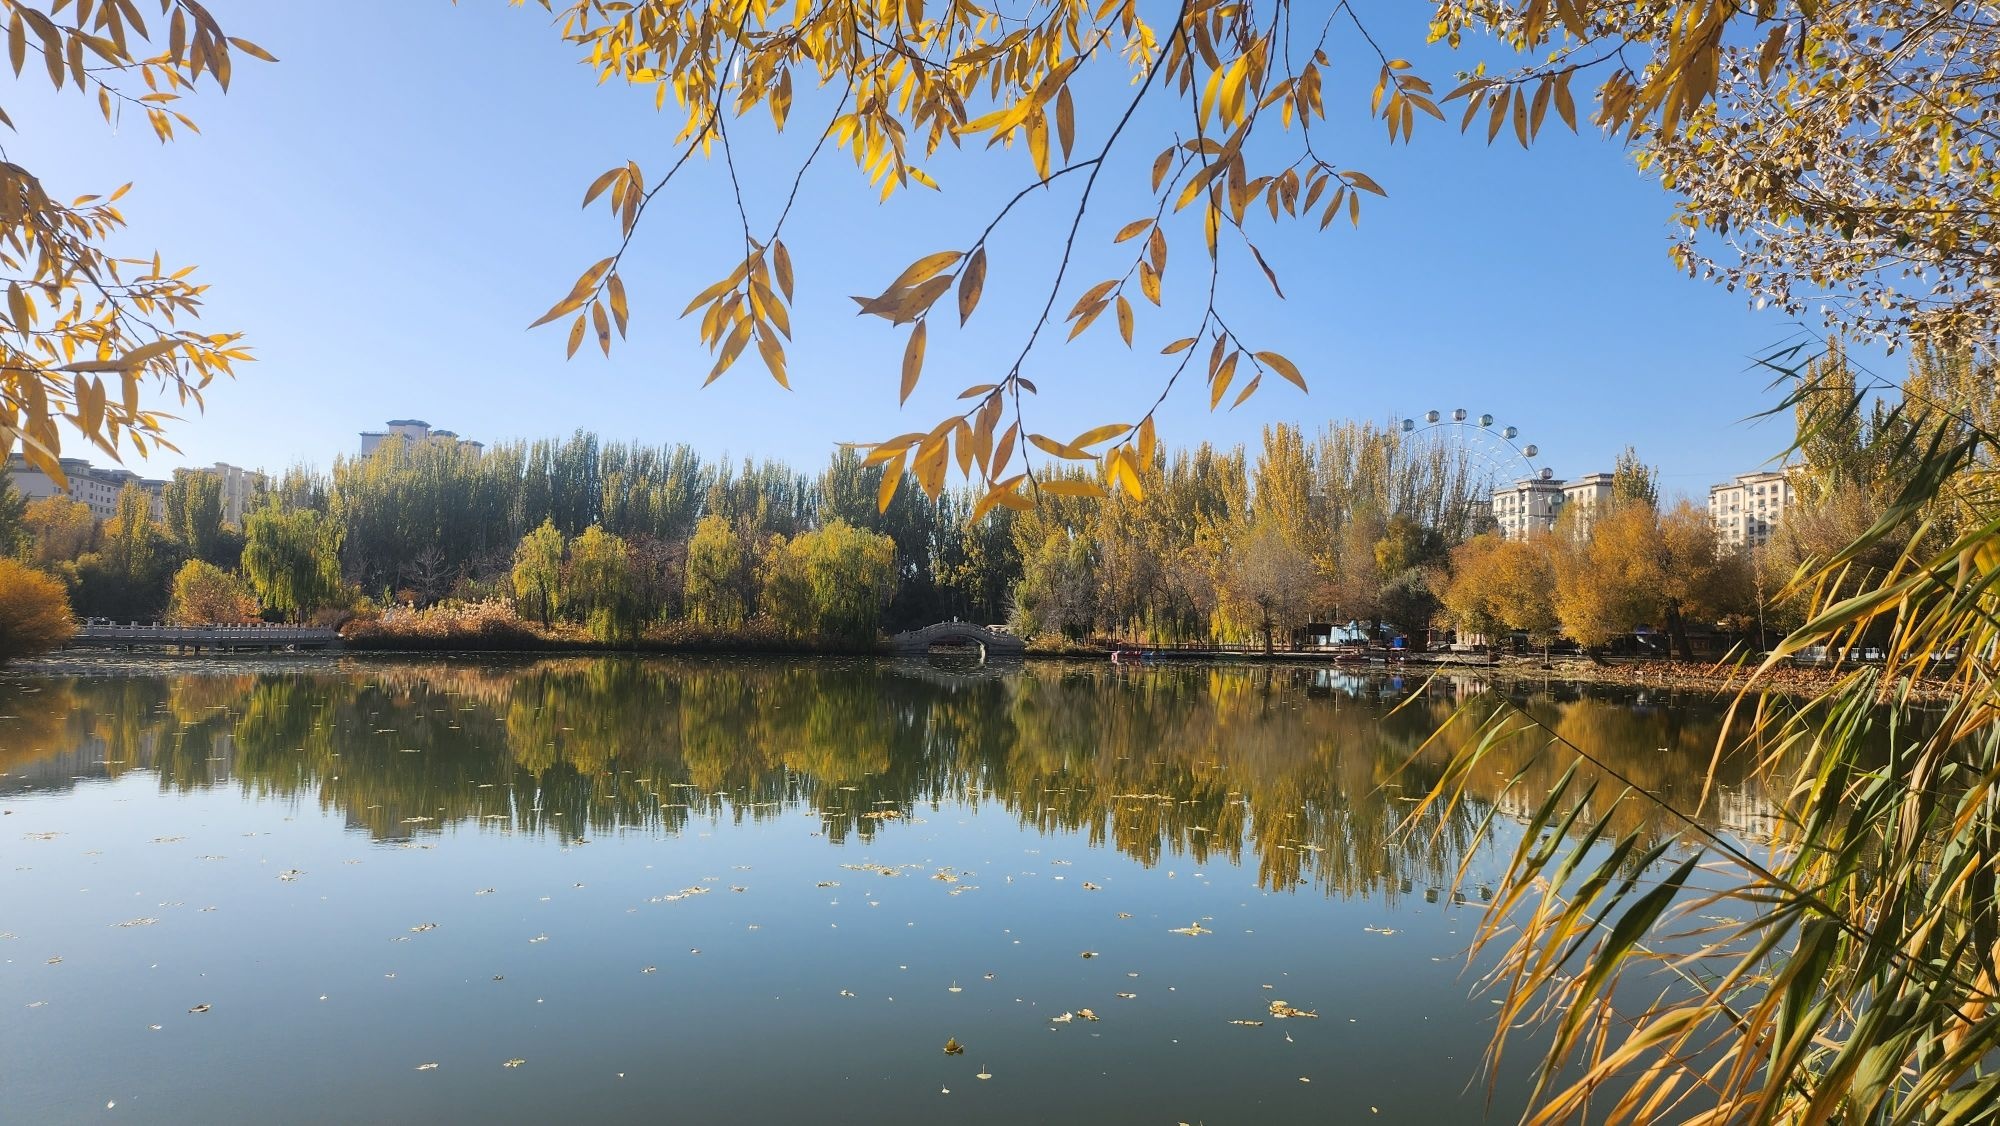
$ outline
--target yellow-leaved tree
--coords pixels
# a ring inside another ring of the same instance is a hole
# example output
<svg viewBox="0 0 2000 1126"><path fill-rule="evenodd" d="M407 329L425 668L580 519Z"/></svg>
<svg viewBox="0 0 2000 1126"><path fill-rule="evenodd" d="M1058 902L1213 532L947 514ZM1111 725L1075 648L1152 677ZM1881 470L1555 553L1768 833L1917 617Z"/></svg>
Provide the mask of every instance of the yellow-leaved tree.
<svg viewBox="0 0 2000 1126"><path fill-rule="evenodd" d="M0 314L0 457L18 447L30 463L60 481L63 423L115 460L127 447L141 455L168 442L159 401L199 406L204 387L249 357L238 333L202 333L189 325L199 316L206 286L190 280L194 267L170 267L157 253L130 257L112 247L127 221L118 204L131 185L68 198L36 172L0 155L0 280L6 295ZM194 124L178 105L205 80L226 91L237 52L269 61L261 47L229 36L197 0L0 0L9 64L18 81L46 81L91 99L110 127L141 119L163 143ZM0 107L0 124L14 125Z"/></svg>
<svg viewBox="0 0 2000 1126"><path fill-rule="evenodd" d="M587 187L583 204L607 206L616 228L611 244L538 323L565 322L572 355L591 336L607 354L632 313L621 270L646 212L692 156L721 157L737 190L718 206L741 231L741 249L686 306L719 376L753 348L773 378L786 383L795 265L783 239L809 167L831 143L887 198L910 185L946 190L926 168L944 147L999 147L1021 190L994 212L966 215L963 238L914 260L859 308L909 330L897 379L904 400L919 383L935 322L973 317L988 286L988 248L994 238L1040 235L1008 227L1017 203L1042 188L1066 194L1074 214L1051 234L1064 250L1052 277L1003 280L1032 287L1034 315L956 411L926 428L867 445L870 463L886 463L884 505L906 468L934 496L953 468L986 486L978 507L1028 505L1027 488L1073 496L1142 490L1157 404L1193 370L1212 409L1243 402L1271 375L1305 387L1298 365L1232 329L1221 272L1236 269L1283 290L1252 235L1258 221L1359 222L1364 196L1387 194L1378 179L1351 165L1325 121L1330 78L1366 74L1351 91L1399 142L1426 116L1530 145L1551 114L1573 130L1589 112L1677 197L1680 266L1797 313L1819 305L1833 325L1889 340L1991 340L2000 322L1993 294L1996 144L1988 107L2000 96L2000 41L1993 7L1928 0L1770 0L1749 6L1690 0L1443 0L1431 7L1430 38L1469 55L1443 93L1408 60L1386 55L1352 4L1298 7L1289 0L1065 0L995 5L959 0L564 0L537 0L600 80L645 88L679 123L672 151L608 168ZM1192 321L1163 331L1157 397L1070 438L1035 431L1023 405L1048 367L1038 349L1064 324L1071 338L1100 323L1137 348L1141 313L1162 303L1171 246L1192 239L1200 258L1172 275L1206 297ZM741 117L758 113L787 129L798 89L809 89L816 114L797 141L798 176L770 211L754 215L736 173ZM1103 219L1089 209L1115 154L1150 168L1144 209ZM1103 238L1131 249L1125 269L1110 278L1074 276L1079 239ZM1091 476L1048 474L1035 457L1095 465ZM1096 71L1129 77L1129 94L1108 95ZM1469 56L1480 45L1494 50L1499 66Z"/></svg>

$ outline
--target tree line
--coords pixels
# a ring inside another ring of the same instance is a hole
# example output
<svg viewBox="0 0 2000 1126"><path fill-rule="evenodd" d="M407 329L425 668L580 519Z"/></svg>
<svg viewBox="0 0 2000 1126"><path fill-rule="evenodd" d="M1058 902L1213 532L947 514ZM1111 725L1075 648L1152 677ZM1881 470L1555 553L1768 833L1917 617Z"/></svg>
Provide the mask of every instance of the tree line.
<svg viewBox="0 0 2000 1126"><path fill-rule="evenodd" d="M1038 502L1024 511L998 506L975 521L972 493L896 488L882 505L886 467L843 449L815 474L772 461L710 459L689 446L606 443L589 434L481 449L453 441L392 439L368 455L338 458L326 472L299 465L273 479L239 527L224 521L219 479L203 471L178 471L163 492L160 519L139 489L127 489L106 521L62 496L28 503L0 484L0 550L57 581L78 615L124 620L337 622L358 613L400 619L466 605L499 606L532 627L605 643L635 643L662 629L866 647L876 635L951 618L1008 623L1023 636L1164 646L1258 643L1274 650L1351 626L1357 636L1500 642L1517 635L1542 648L1564 638L1593 651L1650 626L1686 657L1702 634L1766 635L1798 625L1810 595L1791 581L1815 560L1829 559L1878 521L1921 453L1909 406L1990 423L1993 370L1959 353L1920 349L1899 389L1865 385L1836 344L1801 374L1799 458L1788 474L1798 497L1766 545L1738 551L1719 545L1707 513L1690 502L1662 503L1654 474L1629 447L1618 461L1608 505L1568 508L1551 533L1507 540L1496 532L1487 500L1501 467L1440 435L1367 422L1267 426L1255 448L1158 450L1141 468L1142 495L1082 496L1087 467L1045 474ZM1943 501L1908 530L1937 539L1950 535L1958 508ZM1851 585L1887 566L1894 553L1881 537L1848 574ZM1883 389L1896 394L1868 411L1834 410Z"/></svg>

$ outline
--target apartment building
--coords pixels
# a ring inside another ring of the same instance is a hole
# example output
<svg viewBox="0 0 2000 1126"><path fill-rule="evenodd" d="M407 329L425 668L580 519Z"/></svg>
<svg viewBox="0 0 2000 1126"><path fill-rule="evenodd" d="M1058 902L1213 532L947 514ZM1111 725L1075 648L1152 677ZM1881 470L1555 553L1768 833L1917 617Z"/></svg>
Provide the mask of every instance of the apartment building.
<svg viewBox="0 0 2000 1126"><path fill-rule="evenodd" d="M1553 477L1552 472L1544 468L1539 475L1520 479L1510 486L1494 490L1491 499L1491 511L1494 522L1503 536L1512 539L1524 538L1534 532L1546 532L1552 530L1564 504L1564 481Z"/></svg>
<svg viewBox="0 0 2000 1126"><path fill-rule="evenodd" d="M1766 544L1787 513L1797 502L1797 492L1784 472L1762 471L1738 475L1730 482L1712 486L1709 492L1708 510L1721 545L1733 548L1754 547Z"/></svg>
<svg viewBox="0 0 2000 1126"><path fill-rule="evenodd" d="M115 515L118 496L127 484L135 484L149 496L153 518L160 519L164 513L162 491L167 483L163 480L143 478L127 469L94 467L87 459L63 458L58 460L67 481L66 487L48 474L30 464L17 452L8 459L8 468L13 487L31 501L64 494L84 504L96 519L108 519Z"/></svg>
<svg viewBox="0 0 2000 1126"><path fill-rule="evenodd" d="M385 442L392 438L399 437L412 442L435 440L452 441L476 451L483 451L483 443L462 438L455 431L433 428L427 421L411 419L389 420L384 430L360 432L360 453L363 458L371 455Z"/></svg>
<svg viewBox="0 0 2000 1126"><path fill-rule="evenodd" d="M1596 472L1563 484L1561 510L1572 512L1573 525L1578 534L1587 531L1599 511L1612 503L1614 474L1606 472Z"/></svg>

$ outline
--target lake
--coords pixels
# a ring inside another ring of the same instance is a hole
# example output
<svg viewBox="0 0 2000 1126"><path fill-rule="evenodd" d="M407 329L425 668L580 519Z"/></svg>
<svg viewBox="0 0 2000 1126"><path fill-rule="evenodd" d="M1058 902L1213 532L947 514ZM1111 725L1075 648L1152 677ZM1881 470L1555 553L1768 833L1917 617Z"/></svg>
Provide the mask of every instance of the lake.
<svg viewBox="0 0 2000 1126"><path fill-rule="evenodd" d="M1660 694L1354 676L1318 668L811 660L324 660L255 663L78 661L0 674L0 1118L25 1124L127 1118L144 1122L685 1121L1512 1122L1522 1107L1531 1052L1514 1048L1496 1077L1481 1069L1494 1007L1464 955L1522 814L1570 764L1555 752L1502 758L1472 802L1411 820L1445 752L1425 742L1461 704L1495 688L1635 782L1692 804L1722 716L1711 701ZM1727 775L1703 817L1725 831L1756 836L1766 807L1753 781ZM1668 834L1647 807L1629 803L1621 827ZM1496 839L1466 855L1480 821L1496 811Z"/></svg>

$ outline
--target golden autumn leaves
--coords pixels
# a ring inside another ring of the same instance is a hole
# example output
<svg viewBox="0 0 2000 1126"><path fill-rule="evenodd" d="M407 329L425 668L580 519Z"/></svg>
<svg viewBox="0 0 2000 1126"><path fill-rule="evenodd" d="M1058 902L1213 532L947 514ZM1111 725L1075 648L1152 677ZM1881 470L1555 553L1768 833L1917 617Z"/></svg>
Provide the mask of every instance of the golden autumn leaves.
<svg viewBox="0 0 2000 1126"><path fill-rule="evenodd" d="M206 288L189 280L194 267L168 268L158 258L114 258L104 247L127 223L117 205L130 186L59 202L29 168L0 160L0 268L7 276L4 311L0 311L0 453L17 445L30 464L62 481L60 423L65 423L115 460L125 444L144 456L152 445L165 445L166 416L148 407L143 392L148 377L179 404L199 403L206 384L251 357L236 333L201 333L178 326L199 316ZM38 56L53 87L93 94L106 123L116 127L127 109L144 114L155 135L164 143L195 122L172 106L205 75L226 91L235 51L269 62L273 56L247 40L227 36L207 10L190 0L157 0L164 46L147 54L152 35L139 0L0 1L9 65L20 79ZM146 89L135 93L117 84L136 75ZM14 123L0 110L0 125Z"/></svg>

